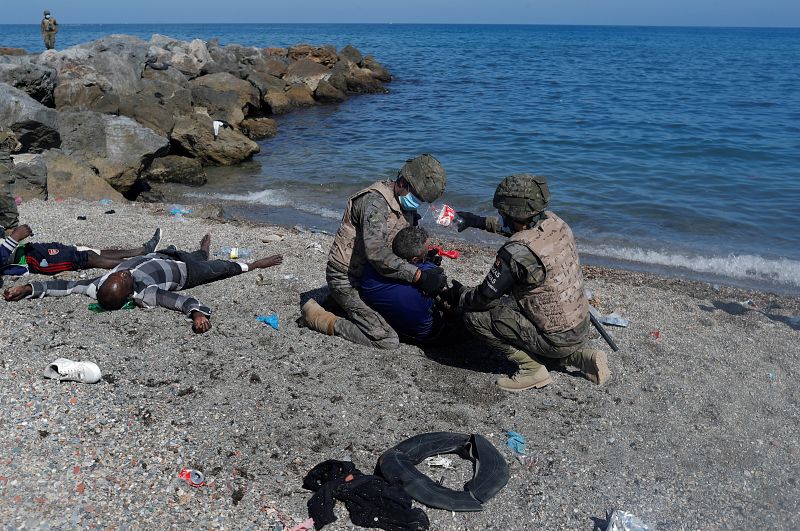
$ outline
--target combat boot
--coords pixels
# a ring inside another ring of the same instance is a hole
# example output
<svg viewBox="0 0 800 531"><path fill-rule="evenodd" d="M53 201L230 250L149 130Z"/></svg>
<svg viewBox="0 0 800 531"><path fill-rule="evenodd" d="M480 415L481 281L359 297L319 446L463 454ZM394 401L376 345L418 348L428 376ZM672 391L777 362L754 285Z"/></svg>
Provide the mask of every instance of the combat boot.
<svg viewBox="0 0 800 531"><path fill-rule="evenodd" d="M607 354L603 351L586 347L584 347L568 358L568 363L577 367L584 375L588 380L597 385L602 385L609 381L611 377L611 373L608 364Z"/></svg>
<svg viewBox="0 0 800 531"><path fill-rule="evenodd" d="M323 308L311 297L301 308L303 323L310 329L329 335L334 335L335 324L338 318L335 314L327 311Z"/></svg>
<svg viewBox="0 0 800 531"><path fill-rule="evenodd" d="M507 354L508 359L519 365L519 371L514 375L510 377L501 377L496 380L495 384L501 389L512 392L518 392L533 388L542 388L553 383L553 381L546 367L534 359L526 352L519 350L515 350Z"/></svg>

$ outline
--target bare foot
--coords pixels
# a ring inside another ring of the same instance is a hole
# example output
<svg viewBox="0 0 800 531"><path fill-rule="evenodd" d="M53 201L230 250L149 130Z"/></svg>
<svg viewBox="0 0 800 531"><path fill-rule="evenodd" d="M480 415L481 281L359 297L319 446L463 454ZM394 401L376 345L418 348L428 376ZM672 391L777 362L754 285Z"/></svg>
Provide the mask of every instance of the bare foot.
<svg viewBox="0 0 800 531"><path fill-rule="evenodd" d="M200 249L204 251L208 256L210 249L210 247L211 239L209 234L207 234L201 239L200 244Z"/></svg>
<svg viewBox="0 0 800 531"><path fill-rule="evenodd" d="M248 269L255 269L266 268L281 264L283 260L282 255L273 255L256 261L248 265Z"/></svg>

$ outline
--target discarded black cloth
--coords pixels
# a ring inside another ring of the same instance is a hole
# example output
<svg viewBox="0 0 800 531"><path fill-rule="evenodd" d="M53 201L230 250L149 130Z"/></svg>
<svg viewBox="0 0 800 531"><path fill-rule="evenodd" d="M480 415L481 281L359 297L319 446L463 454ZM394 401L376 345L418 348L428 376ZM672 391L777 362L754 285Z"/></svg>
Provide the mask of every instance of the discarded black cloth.
<svg viewBox="0 0 800 531"><path fill-rule="evenodd" d="M490 499L507 484L509 477L507 464L502 456L486 438L477 434L473 435L449 432L435 432L417 435L406 440L385 452L379 459L376 470L392 484L400 485L410 497L430 507L455 511L477 511L484 510L482 504ZM473 478L464 485L464 490L458 491L444 487L438 484L414 467L429 456L452 453L473 462Z"/></svg>
<svg viewBox="0 0 800 531"><path fill-rule="evenodd" d="M316 492L307 503L309 514L314 520L315 528L319 529L336 520L334 512L335 501L339 500L345 503L353 523L362 527L379 528L388 531L423 531L428 529L429 521L424 511L413 507L410 496L399 486L390 484L379 476L365 475L356 468L352 462L329 460L316 465L303 479L303 487Z"/></svg>

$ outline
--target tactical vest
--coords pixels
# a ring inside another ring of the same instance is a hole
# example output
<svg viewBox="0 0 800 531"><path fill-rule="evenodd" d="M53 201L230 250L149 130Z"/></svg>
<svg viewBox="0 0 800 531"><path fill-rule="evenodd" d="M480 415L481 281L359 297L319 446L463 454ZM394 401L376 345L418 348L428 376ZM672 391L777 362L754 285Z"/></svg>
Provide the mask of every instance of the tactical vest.
<svg viewBox="0 0 800 531"><path fill-rule="evenodd" d="M367 262L363 239L363 232L361 226L356 226L352 217L353 201L369 192L376 192L386 200L390 211L387 223L387 245L391 245L391 242L399 231L410 225L407 220L394 193L394 181L377 182L351 196L349 200L340 226L334 239L327 262L338 271L360 278L364 264Z"/></svg>
<svg viewBox="0 0 800 531"><path fill-rule="evenodd" d="M554 333L567 331L581 324L586 318L588 311L588 301L585 296L581 269L575 241L571 229L562 219L552 212L547 211L545 219L532 228L514 234L510 239L524 244L541 260L545 270L545 279L542 286L514 285L513 294L524 314L544 333Z"/></svg>
<svg viewBox="0 0 800 531"><path fill-rule="evenodd" d="M54 32L55 30L55 20L51 18L52 19L43 19L42 26L44 32Z"/></svg>

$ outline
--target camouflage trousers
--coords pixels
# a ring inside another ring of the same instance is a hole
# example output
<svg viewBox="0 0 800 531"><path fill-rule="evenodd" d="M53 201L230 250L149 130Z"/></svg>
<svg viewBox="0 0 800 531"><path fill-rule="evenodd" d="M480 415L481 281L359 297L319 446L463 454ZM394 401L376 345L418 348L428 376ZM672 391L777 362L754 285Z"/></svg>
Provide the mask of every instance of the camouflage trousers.
<svg viewBox="0 0 800 531"><path fill-rule="evenodd" d="M4 229L16 228L19 222L18 217L18 210L11 189L11 185L13 182L13 173L5 167L1 162L0 165L0 226Z"/></svg>
<svg viewBox="0 0 800 531"><path fill-rule="evenodd" d="M580 334L568 344L554 342L552 335L547 337L523 314L517 309L503 304L499 304L489 310L478 312L465 312L463 317L465 325L470 332L507 356L513 361L520 363L520 350L529 356L530 360L545 365L551 364L562 365L572 364L572 357L584 346L588 332L588 321L585 325L586 334Z"/></svg>
<svg viewBox="0 0 800 531"><path fill-rule="evenodd" d="M355 343L389 350L399 348L399 338L397 334L379 313L372 309L362 300L358 291L358 279L340 272L329 265L326 270L326 279L333 298L344 311L348 317L337 319L334 330L336 335Z"/></svg>
<svg viewBox="0 0 800 531"><path fill-rule="evenodd" d="M42 35L44 42L45 46L47 50L54 49L55 45L55 36L56 36L55 32L43 32Z"/></svg>

